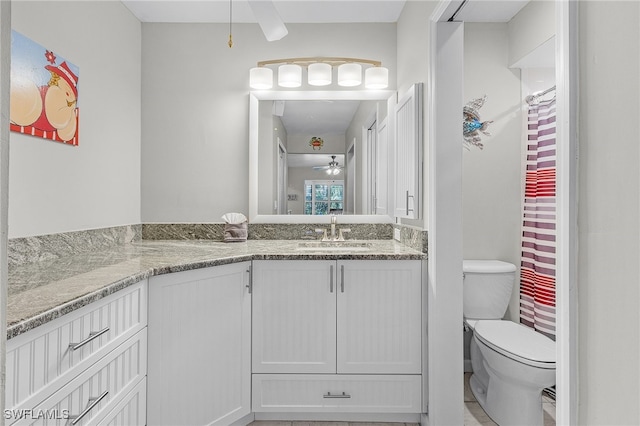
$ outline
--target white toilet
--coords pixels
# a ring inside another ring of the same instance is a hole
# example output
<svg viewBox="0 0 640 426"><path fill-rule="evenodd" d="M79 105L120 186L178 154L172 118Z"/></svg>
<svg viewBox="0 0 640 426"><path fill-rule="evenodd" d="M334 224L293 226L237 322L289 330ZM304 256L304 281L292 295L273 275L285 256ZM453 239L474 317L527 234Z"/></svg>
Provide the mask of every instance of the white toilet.
<svg viewBox="0 0 640 426"><path fill-rule="evenodd" d="M470 386L474 395L487 414L500 426L522 425L527 426L543 425L542 390L555 384L555 341L525 326L502 319L506 311L514 285L516 267L512 264L495 260L464 260L463 265L463 312L465 319L465 324L473 330L470 351L473 373L470 380Z"/></svg>

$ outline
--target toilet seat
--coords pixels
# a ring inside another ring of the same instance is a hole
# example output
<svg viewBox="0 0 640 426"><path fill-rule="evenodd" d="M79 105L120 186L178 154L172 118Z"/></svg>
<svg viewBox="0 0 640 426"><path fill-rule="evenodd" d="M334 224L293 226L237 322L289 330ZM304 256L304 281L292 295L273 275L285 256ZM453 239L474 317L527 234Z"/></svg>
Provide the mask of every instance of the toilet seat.
<svg viewBox="0 0 640 426"><path fill-rule="evenodd" d="M535 367L546 369L555 369L556 365L555 348L555 342L549 338L527 327L510 321L502 320L478 320L474 327L474 335L478 340L497 352L519 362Z"/></svg>

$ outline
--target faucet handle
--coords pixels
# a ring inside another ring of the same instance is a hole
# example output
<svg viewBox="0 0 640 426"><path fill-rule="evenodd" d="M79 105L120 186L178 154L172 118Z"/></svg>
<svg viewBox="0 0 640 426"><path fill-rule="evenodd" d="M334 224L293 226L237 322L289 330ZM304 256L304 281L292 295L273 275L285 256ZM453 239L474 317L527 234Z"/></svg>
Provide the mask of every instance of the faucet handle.
<svg viewBox="0 0 640 426"><path fill-rule="evenodd" d="M339 235L338 239L339 241L343 241L345 240L344 235L344 233L348 233L352 231L351 230L350 228L342 228L340 229L339 230Z"/></svg>
<svg viewBox="0 0 640 426"><path fill-rule="evenodd" d="M327 231L326 229L322 229L316 228L315 231L318 235L322 234L321 241L327 241Z"/></svg>

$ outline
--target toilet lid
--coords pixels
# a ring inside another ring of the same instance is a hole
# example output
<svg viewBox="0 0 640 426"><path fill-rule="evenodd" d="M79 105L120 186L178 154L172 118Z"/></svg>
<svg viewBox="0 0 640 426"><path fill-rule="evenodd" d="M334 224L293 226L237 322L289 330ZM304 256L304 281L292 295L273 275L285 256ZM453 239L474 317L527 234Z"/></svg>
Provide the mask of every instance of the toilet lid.
<svg viewBox="0 0 640 426"><path fill-rule="evenodd" d="M463 272L468 273L507 273L514 272L516 269L515 265L507 262L496 260L463 260Z"/></svg>
<svg viewBox="0 0 640 426"><path fill-rule="evenodd" d="M555 342L549 338L525 326L510 321L496 320L479 320L475 325L474 330L474 334L478 339L491 348L515 360L534 366L542 368L555 368L556 355L555 352Z"/></svg>

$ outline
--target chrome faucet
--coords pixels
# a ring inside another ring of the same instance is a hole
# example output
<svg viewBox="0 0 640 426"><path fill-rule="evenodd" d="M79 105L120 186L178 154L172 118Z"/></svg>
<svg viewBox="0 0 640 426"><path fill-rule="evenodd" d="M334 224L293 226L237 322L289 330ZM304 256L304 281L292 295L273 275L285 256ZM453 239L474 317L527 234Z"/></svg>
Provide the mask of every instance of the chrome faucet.
<svg viewBox="0 0 640 426"><path fill-rule="evenodd" d="M350 228L336 229L337 221L337 217L332 215L330 222L330 229L329 234L326 229L316 229L315 232L323 236L319 239L324 242L329 241L344 241L344 233L347 233L351 231Z"/></svg>
<svg viewBox="0 0 640 426"><path fill-rule="evenodd" d="M336 228L337 218L334 214L334 216L331 216L330 235L330 239L333 241L337 240L336 239Z"/></svg>

